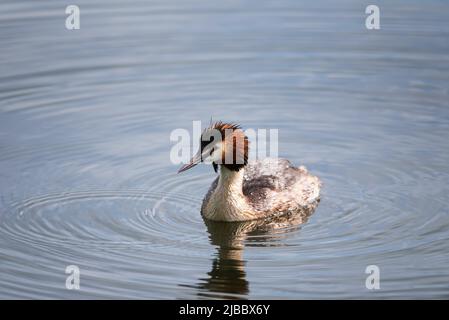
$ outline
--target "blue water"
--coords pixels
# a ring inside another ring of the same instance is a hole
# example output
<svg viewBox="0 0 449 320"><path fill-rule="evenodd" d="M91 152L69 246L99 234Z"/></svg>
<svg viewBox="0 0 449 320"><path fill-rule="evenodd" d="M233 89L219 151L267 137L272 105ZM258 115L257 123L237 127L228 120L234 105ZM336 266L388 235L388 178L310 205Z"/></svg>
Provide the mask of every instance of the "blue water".
<svg viewBox="0 0 449 320"><path fill-rule="evenodd" d="M445 1L375 1L381 11L381 30L365 29L365 5L359 1L124 1L3 1L0 9L0 298L182 298L289 298L449 298L449 145L449 3ZM202 198L216 175L210 167L203 165L177 176L178 166L170 161L170 133L179 127L191 130L194 119L207 124L211 118L241 123L244 128L279 128L279 155L298 165L303 164L323 181L322 203L305 224L264 231L250 225L205 224L199 213ZM65 6L76 3L81 9L81 29L69 31L65 27ZM70 264L80 268L80 290L67 290L65 269ZM365 268L375 264L380 269L380 290L367 290Z"/></svg>

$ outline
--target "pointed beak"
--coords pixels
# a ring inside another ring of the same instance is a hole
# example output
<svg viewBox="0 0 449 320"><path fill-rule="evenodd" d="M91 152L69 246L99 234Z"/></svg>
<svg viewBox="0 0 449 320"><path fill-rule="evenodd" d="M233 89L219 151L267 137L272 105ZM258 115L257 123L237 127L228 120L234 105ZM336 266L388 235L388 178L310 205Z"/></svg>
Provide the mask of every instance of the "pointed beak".
<svg viewBox="0 0 449 320"><path fill-rule="evenodd" d="M185 171L195 166L201 162L201 153L199 152L194 156L193 156L189 163L188 163L184 165L179 169L177 173L180 173Z"/></svg>

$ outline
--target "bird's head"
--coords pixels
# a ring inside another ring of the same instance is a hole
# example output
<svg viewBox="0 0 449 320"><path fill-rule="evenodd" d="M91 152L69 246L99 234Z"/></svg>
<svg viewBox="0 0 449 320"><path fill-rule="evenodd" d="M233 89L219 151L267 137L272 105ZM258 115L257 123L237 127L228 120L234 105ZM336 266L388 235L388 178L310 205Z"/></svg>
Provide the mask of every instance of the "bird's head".
<svg viewBox="0 0 449 320"><path fill-rule="evenodd" d="M228 169L234 171L238 171L246 165L248 160L248 153L249 143L248 139L239 125L232 123L226 123L219 121L205 129L201 135L200 143L200 147L198 151L187 164L183 165L178 171L178 173L185 171L193 167L199 163L204 162L208 164L212 164L216 173L219 165L222 165Z"/></svg>

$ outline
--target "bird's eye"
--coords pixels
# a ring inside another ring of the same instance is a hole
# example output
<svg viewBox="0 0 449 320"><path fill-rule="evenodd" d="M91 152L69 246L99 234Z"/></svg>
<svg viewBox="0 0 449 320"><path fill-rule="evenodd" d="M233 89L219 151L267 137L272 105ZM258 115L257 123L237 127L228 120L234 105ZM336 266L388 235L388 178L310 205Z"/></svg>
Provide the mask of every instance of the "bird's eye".
<svg viewBox="0 0 449 320"><path fill-rule="evenodd" d="M208 145L212 143L214 139L213 140L213 136L212 138L211 136L209 140L206 139L206 140L202 138L201 141L201 150L203 151Z"/></svg>

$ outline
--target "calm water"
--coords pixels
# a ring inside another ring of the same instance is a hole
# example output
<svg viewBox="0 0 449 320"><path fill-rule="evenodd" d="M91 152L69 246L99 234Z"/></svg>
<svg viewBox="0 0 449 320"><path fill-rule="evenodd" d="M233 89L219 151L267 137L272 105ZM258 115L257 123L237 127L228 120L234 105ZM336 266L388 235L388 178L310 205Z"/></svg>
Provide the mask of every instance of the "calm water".
<svg viewBox="0 0 449 320"><path fill-rule="evenodd" d="M359 1L193 1L84 1L3 1L0 9L0 298L409 298L449 298L449 2L443 1L375 1L381 7L381 31L370 31L365 28L365 5ZM170 163L170 132L177 128L191 129L193 120L209 121L210 117L239 122L246 128L279 128L279 155L306 166L325 182L320 206L304 225L290 224L277 229L263 228L248 224L206 224L199 215L201 200L215 176L211 167L201 166L176 176L177 165ZM65 7L71 3L81 6L81 30L65 30ZM65 267L76 264L81 270L81 290L66 290ZM365 267L376 264L380 269L380 290L371 291L365 288Z"/></svg>

